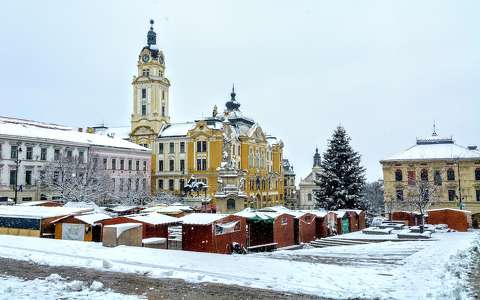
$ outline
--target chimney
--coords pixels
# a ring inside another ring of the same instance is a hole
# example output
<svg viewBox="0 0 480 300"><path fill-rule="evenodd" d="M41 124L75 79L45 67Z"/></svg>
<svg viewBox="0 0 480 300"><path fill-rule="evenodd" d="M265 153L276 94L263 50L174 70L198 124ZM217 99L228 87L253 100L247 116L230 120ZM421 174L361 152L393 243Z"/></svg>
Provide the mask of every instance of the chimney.
<svg viewBox="0 0 480 300"><path fill-rule="evenodd" d="M79 127L78 130L78 132L83 132L83 128Z"/></svg>
<svg viewBox="0 0 480 300"><path fill-rule="evenodd" d="M477 146L476 145L472 145L467 147L469 151L470 150L477 150Z"/></svg>

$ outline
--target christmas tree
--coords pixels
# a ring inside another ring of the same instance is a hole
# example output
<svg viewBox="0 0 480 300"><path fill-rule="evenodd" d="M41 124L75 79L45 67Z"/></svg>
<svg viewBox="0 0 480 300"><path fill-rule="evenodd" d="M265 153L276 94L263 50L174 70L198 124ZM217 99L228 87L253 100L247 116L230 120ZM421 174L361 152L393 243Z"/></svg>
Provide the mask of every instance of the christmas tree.
<svg viewBox="0 0 480 300"><path fill-rule="evenodd" d="M343 127L339 126L334 132L332 137L329 141L328 148L323 155L323 159L320 165L321 169L317 176L316 184L317 188L315 196L318 207L328 210L347 209L365 209L362 194L365 184L365 170L360 164L361 161L360 156L350 145L350 138Z"/></svg>

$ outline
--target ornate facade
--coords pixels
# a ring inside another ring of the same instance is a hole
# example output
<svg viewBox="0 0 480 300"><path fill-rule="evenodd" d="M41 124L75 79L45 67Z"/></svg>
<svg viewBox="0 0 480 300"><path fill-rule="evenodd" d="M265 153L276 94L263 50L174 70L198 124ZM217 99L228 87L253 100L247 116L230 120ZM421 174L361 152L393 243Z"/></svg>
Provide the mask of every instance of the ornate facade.
<svg viewBox="0 0 480 300"><path fill-rule="evenodd" d="M464 147L456 144L452 138L440 138L434 130L433 136L423 139L417 139L415 145L404 151L380 161L383 167L385 201L399 200L400 204L407 195L409 186L415 184L415 180L425 180L439 187L441 197L435 207L462 208L480 214L480 153L475 146Z"/></svg>
<svg viewBox="0 0 480 300"><path fill-rule="evenodd" d="M211 204L221 212L237 211L247 207L260 207L284 204L283 142L265 133L258 123L242 114L234 89L225 105L224 111L219 113L216 106L213 111L212 116L185 123L172 123L170 119L168 90L170 83L165 77L165 63L163 53L156 46L156 34L151 27L147 37L147 45L140 52L138 63L138 75L134 78L133 85L134 92L133 99L134 108L131 122L132 128L131 137L136 143L149 146L152 150L152 188L153 192L166 191L177 194L181 194L190 181L201 182L206 186L206 196L212 199Z"/></svg>

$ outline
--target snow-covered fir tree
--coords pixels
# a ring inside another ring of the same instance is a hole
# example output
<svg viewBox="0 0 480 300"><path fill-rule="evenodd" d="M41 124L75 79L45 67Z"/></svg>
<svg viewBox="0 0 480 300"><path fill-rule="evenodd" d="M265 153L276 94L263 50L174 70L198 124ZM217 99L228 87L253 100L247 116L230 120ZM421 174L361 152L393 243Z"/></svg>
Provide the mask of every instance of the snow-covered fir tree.
<svg viewBox="0 0 480 300"><path fill-rule="evenodd" d="M317 183L317 190L315 196L318 207L330 210L343 209L366 208L362 196L365 184L365 170L360 164L360 155L354 151L350 144L350 138L343 127L338 126L334 132L332 137L329 141L328 148L323 155L323 159L320 165L321 169L317 176L316 185Z"/></svg>

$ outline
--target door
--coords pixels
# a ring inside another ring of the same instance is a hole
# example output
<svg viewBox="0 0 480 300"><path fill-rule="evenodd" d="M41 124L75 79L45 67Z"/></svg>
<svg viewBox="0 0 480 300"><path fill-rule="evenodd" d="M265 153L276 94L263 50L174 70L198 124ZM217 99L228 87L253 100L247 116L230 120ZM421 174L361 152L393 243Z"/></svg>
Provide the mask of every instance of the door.
<svg viewBox="0 0 480 300"><path fill-rule="evenodd" d="M348 217L344 217L343 219L342 217L342 230L343 234L348 233L349 233L349 221Z"/></svg>

